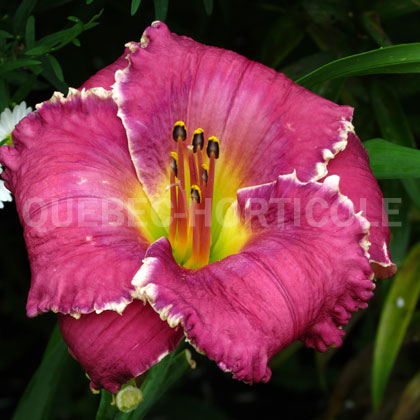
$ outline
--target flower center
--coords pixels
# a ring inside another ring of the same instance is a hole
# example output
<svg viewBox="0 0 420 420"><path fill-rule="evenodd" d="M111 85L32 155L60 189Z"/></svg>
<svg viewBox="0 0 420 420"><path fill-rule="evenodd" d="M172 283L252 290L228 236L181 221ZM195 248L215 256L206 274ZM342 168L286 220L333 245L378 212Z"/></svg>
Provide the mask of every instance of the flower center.
<svg viewBox="0 0 420 420"><path fill-rule="evenodd" d="M219 157L220 145L219 140L215 137L211 137L205 140L204 131L200 128L196 129L193 134L191 145L186 145L187 131L184 122L179 121L174 124L172 136L176 144L175 151L171 151L170 176L171 206L171 216L169 230L169 239L174 250L176 259L185 266L192 268L201 268L209 263L211 240L211 226L215 169L216 161ZM190 186L188 192L186 185Z"/></svg>

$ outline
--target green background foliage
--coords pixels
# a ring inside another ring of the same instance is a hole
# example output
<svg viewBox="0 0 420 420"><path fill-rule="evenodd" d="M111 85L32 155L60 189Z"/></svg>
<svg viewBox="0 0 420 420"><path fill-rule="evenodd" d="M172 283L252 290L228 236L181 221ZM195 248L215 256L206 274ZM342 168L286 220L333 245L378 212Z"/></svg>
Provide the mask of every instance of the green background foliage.
<svg viewBox="0 0 420 420"><path fill-rule="evenodd" d="M138 380L146 400L131 414L122 414L111 404L112 394L92 395L81 367L69 356L51 313L29 321L25 316L25 302L31 277L21 229L13 204L7 204L0 214L0 313L2 320L2 339L0 349L1 385L0 418L29 419L131 419L198 419L272 418L272 412L282 419L389 419L400 420L420 418L420 262L419 234L420 222L420 105L420 2L413 0L302 0L296 1L254 0L26 0L18 1L0 0L0 110L25 100L30 107L49 98L55 89L66 93L68 86L78 87L91 75L120 56L127 41L139 39L144 29L155 19L164 20L172 31L190 36L201 42L233 50L281 71L302 85L331 100L355 107L354 124L370 155L372 169L389 201L389 216L392 230L391 255L401 270L394 278L377 282L377 290L367 310L356 313L346 328L347 332L343 347L318 354L297 342L278 354L270 363L273 373L271 383L249 386L233 380L205 358L192 351L198 367L192 370L185 357L185 345L164 359Z"/></svg>

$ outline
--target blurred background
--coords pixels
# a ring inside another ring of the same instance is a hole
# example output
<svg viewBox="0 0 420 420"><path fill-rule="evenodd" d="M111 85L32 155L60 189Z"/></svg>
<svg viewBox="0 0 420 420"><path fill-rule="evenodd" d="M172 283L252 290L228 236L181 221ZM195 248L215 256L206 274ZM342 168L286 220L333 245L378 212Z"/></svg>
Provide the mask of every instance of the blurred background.
<svg viewBox="0 0 420 420"><path fill-rule="evenodd" d="M120 56L127 41L139 40L144 29L154 20L164 20L173 32L190 36L203 43L230 49L279 70L295 80L334 60L383 47L420 41L420 2L413 0L302 0L298 1L204 0L86 0L0 0L0 111L24 100L30 106L48 99L56 89L66 93L68 86L78 87L91 75ZM420 237L420 187L417 178L398 176L380 176L380 181L385 197L398 198L390 207L396 213L389 218L398 224L392 228L391 254L401 271L396 278L380 281L368 309L354 315L349 325L343 346L320 355L296 342L276 356L270 363L274 375L269 383L250 386L235 381L218 369L215 364L191 350L198 367L186 370L173 384L169 380L146 414L147 419L237 419L241 418L318 419L420 419L420 310L418 302L420 275L420 250L415 246ZM0 305L1 327L0 365L2 376L0 387L0 418L11 418L25 390L26 396L14 418L36 418L66 420L95 418L101 397L90 392L83 370L66 352L59 337L52 338L48 375L43 380L42 372L28 385L39 365L56 322L53 313L27 320L25 313L26 298L30 282L30 271L21 229L13 202L0 211ZM355 107L354 125L361 140L381 138L398 145L417 148L420 137L420 86L419 68L407 74L376 74L333 78L310 86L311 90L333 101ZM28 402L39 404L40 411L28 411ZM112 413L99 418L117 418L118 414ZM402 307L394 303L397 298L404 299Z"/></svg>

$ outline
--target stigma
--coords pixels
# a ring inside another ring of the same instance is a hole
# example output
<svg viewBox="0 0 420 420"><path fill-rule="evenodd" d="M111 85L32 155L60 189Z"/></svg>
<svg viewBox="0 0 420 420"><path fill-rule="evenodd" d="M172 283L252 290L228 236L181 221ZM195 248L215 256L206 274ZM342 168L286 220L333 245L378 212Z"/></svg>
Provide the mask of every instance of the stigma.
<svg viewBox="0 0 420 420"><path fill-rule="evenodd" d="M220 149L220 141L213 136L205 140L204 129L198 128L193 132L190 145L186 140L188 135L185 123L177 120L172 129L173 149L170 154L169 171L170 169L171 215L169 229L169 239L173 249L182 261L182 265L192 268L201 268L209 263L211 240L211 227L215 170L216 161L219 157ZM187 185L191 186L187 192Z"/></svg>

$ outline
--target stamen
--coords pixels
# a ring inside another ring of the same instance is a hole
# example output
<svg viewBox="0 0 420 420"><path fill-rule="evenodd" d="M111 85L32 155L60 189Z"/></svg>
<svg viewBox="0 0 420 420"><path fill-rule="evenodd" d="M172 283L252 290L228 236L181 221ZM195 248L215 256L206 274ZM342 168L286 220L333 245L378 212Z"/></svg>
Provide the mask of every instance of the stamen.
<svg viewBox="0 0 420 420"><path fill-rule="evenodd" d="M205 191L205 198L204 202L205 208L205 216L204 225L202 229L201 244L198 264L199 268L209 263L209 259L211 242L211 224L212 210L213 194L215 170L215 161L219 158L220 146L219 140L215 137L209 137L206 151L209 158L210 159L207 180L207 185Z"/></svg>
<svg viewBox="0 0 420 420"><path fill-rule="evenodd" d="M181 263L190 268L199 268L208 264L210 255L213 194L215 175L215 162L219 158L220 148L219 140L215 137L211 137L205 142L203 129L199 128L194 131L191 144L186 147L184 142L187 137L187 130L183 121L177 121L173 126L172 136L177 145L177 152L171 152L170 178L171 198L171 220L169 228L169 238ZM185 186L191 184L190 197L190 204L189 209ZM185 158L188 158L188 165L185 170ZM208 156L208 164L203 162ZM185 175L185 171L190 172Z"/></svg>
<svg viewBox="0 0 420 420"><path fill-rule="evenodd" d="M192 150L192 146L188 146L189 151L188 153L189 165L190 181L190 185L193 185L198 183L197 165L196 164L195 156Z"/></svg>
<svg viewBox="0 0 420 420"><path fill-rule="evenodd" d="M190 225L192 228L192 254L190 264L193 268L197 265L199 257L200 249L200 231L201 225L197 219L198 217L197 210L202 200L202 196L200 188L196 185L192 185L191 190L191 203L190 216L191 218Z"/></svg>
<svg viewBox="0 0 420 420"><path fill-rule="evenodd" d="M203 181L206 186L208 182L208 180L209 166L207 164L203 164L201 165L202 171L202 181Z"/></svg>
<svg viewBox="0 0 420 420"><path fill-rule="evenodd" d="M171 190L170 194L171 198L170 222L169 231L169 239L171 244L175 244L177 223L177 219L175 217L175 213L177 213L177 194L176 187L171 187L170 190ZM176 178L178 173L178 156L176 152L171 152L171 159L170 182L171 186L175 185Z"/></svg>
<svg viewBox="0 0 420 420"><path fill-rule="evenodd" d="M203 129L199 128L194 131L193 136L192 142L193 150L194 154L197 154L197 162L199 170L201 170L202 164L203 163L202 150L204 146L204 133ZM200 188L203 189L203 182L201 178L201 176L199 180L200 186Z"/></svg>
<svg viewBox="0 0 420 420"><path fill-rule="evenodd" d="M187 203L186 205L187 200L185 190L184 158L184 146L183 142L187 137L187 132L185 123L181 121L177 121L174 125L173 132L173 139L177 142L178 162L178 178L180 183L180 187L178 190L178 204L177 209L180 217L177 222L178 226L178 241L180 247L186 247L188 236Z"/></svg>

